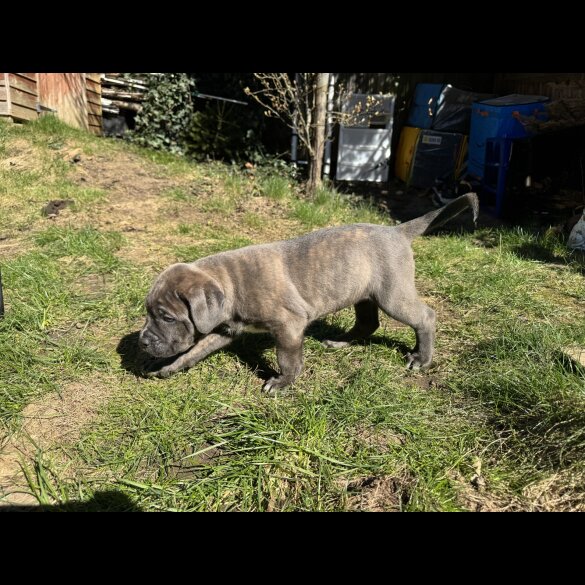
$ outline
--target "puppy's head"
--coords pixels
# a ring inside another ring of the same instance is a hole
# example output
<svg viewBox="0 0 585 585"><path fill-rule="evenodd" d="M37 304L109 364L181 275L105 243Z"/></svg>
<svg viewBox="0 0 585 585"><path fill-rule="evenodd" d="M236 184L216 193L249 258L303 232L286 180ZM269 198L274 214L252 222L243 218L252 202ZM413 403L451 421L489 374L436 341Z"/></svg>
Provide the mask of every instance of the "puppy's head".
<svg viewBox="0 0 585 585"><path fill-rule="evenodd" d="M204 273L186 264L175 264L163 271L155 281L146 299L147 316L145 324L139 335L139 343L142 349L154 356L163 358L173 356L185 351L194 345L201 336L209 333L223 321L224 294L218 282Z"/></svg>

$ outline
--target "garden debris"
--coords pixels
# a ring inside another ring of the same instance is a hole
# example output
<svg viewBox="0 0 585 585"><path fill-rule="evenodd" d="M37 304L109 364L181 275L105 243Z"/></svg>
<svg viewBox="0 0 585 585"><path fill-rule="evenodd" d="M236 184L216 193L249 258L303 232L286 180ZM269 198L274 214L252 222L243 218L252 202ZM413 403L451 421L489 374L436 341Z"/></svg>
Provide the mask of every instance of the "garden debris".
<svg viewBox="0 0 585 585"><path fill-rule="evenodd" d="M128 77L128 74L118 73L106 73L101 75L101 101L103 116L102 123L104 136L115 137L123 137L128 131L134 127L134 118L141 109L148 87L148 74L134 74L133 78Z"/></svg>
<svg viewBox="0 0 585 585"><path fill-rule="evenodd" d="M43 215L50 219L56 217L60 212L62 210L69 205L73 204L75 202L69 199L67 200L53 200L48 203L42 210Z"/></svg>
<svg viewBox="0 0 585 585"><path fill-rule="evenodd" d="M568 97L564 97L559 99L554 99L546 104L547 115L545 119L535 116L520 116L522 122L529 131L540 133L571 127L585 123L585 100L581 97L572 98Z"/></svg>
<svg viewBox="0 0 585 585"><path fill-rule="evenodd" d="M485 480L481 473L482 463L481 459L475 456L473 466L475 473L470 480L470 484L477 490L480 491L485 488L486 484Z"/></svg>
<svg viewBox="0 0 585 585"><path fill-rule="evenodd" d="M58 155L61 160L69 162L71 164L79 163L82 159L82 149L77 147L69 147L65 148L65 144Z"/></svg>

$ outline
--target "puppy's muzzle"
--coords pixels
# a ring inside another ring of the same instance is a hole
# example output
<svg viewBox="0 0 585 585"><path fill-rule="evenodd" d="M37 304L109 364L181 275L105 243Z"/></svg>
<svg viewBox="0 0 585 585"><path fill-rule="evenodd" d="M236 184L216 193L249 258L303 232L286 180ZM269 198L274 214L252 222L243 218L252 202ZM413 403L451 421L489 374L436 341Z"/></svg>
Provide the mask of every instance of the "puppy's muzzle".
<svg viewBox="0 0 585 585"><path fill-rule="evenodd" d="M144 351L153 355L157 352L156 345L157 339L146 331L140 331L138 342L140 349Z"/></svg>

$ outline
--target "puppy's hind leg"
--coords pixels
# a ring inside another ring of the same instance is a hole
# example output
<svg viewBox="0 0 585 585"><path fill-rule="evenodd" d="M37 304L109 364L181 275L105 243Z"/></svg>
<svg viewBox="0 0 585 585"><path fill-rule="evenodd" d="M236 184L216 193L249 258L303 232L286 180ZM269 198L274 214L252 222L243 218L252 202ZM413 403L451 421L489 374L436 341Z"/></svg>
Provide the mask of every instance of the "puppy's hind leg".
<svg viewBox="0 0 585 585"><path fill-rule="evenodd" d="M379 326L378 307L376 303L370 300L366 300L354 305L356 316L356 322L350 331L342 335L337 340L325 340L322 342L325 347L332 348L339 348L348 346L352 340L365 339L375 332Z"/></svg>
<svg viewBox="0 0 585 585"><path fill-rule="evenodd" d="M416 334L416 345L412 352L407 354L407 368L415 370L427 368L432 362L435 334L435 311L419 300L413 287L406 295L404 289L394 295L382 296L378 300L380 308L389 316L413 328Z"/></svg>

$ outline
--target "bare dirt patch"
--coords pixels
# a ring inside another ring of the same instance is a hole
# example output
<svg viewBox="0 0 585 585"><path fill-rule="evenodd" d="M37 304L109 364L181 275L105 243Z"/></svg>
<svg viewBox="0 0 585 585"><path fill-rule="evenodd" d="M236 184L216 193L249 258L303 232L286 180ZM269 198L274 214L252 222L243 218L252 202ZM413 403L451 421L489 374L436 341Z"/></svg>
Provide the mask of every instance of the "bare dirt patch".
<svg viewBox="0 0 585 585"><path fill-rule="evenodd" d="M28 250L31 246L23 246L21 241L10 237L11 236L3 235L0 238L0 258L6 258L11 257L15 253Z"/></svg>
<svg viewBox="0 0 585 585"><path fill-rule="evenodd" d="M423 390L427 391L437 387L440 385L440 381L438 377L433 375L421 374L417 373L417 375L413 376L411 380L413 384Z"/></svg>
<svg viewBox="0 0 585 585"><path fill-rule="evenodd" d="M378 512L401 511L408 503L416 483L415 477L407 471L398 475L364 476L350 480L346 479L340 479L335 482L343 492L342 497L347 511L361 511ZM396 437L396 443L401 442L402 437Z"/></svg>
<svg viewBox="0 0 585 585"><path fill-rule="evenodd" d="M117 229L128 232L144 230L159 216L160 198L161 193L182 183L179 179L162 176L147 165L140 157L120 152L107 155L99 154L86 157L75 167L74 182L81 187L99 189L106 192L105 201L96 205L95 209L88 211L92 224L102 228Z"/></svg>
<svg viewBox="0 0 585 585"><path fill-rule="evenodd" d="M74 205L60 210L58 215L50 210L44 219L39 211L39 219L27 228L27 234L47 227L47 216L53 225L64 227L90 226L101 231L121 231L124 235L125 243L119 254L120 258L138 264L163 266L177 260L173 255L173 246L188 245L194 234L179 234L179 225L218 226L256 242L280 239L294 235L298 229L298 222L288 219L286 205L258 195L253 185L245 186L240 195L228 194L221 176L202 176L196 171L170 175L164 166L155 164L134 153L116 150L86 154L74 143L66 142L52 155L71 163L70 179L80 188L101 190L103 194L90 204L84 204L82 195L78 201L73 192ZM2 162L12 168L42 169L43 152L38 152L26 140L16 139L10 143L9 157ZM234 196L239 200L233 212L227 213L201 210L204 202L213 198L229 198ZM13 234L5 233L0 244L0 252L13 253L25 242L19 237L12 240Z"/></svg>
<svg viewBox="0 0 585 585"><path fill-rule="evenodd" d="M195 478L200 471L202 466L207 466L214 465L222 455L221 450L209 443L205 443L197 447L193 446L186 451L183 457L170 465L168 473L169 478L173 478L187 480Z"/></svg>
<svg viewBox="0 0 585 585"><path fill-rule="evenodd" d="M101 297L107 292L110 286L110 277L104 274L89 273L91 274L82 275L78 276L73 284L73 289L79 294L87 298L93 299Z"/></svg>
<svg viewBox="0 0 585 585"><path fill-rule="evenodd" d="M66 442L71 442L78 438L81 430L96 414L99 408L111 395L113 385L104 380L89 380L84 383L72 383L64 387L60 395L52 394L37 402L29 404L24 410L22 427L5 442L0 450L0 506L17 504L21 505L36 504L36 499L28 493L28 486L21 467L22 464L30 466L39 450L45 453L50 452ZM65 456L60 451L59 456Z"/></svg>
<svg viewBox="0 0 585 585"><path fill-rule="evenodd" d="M407 476L402 477L382 476L372 476L354 480L347 484L348 497L347 502L348 510L353 511L388 512L401 511L410 499L410 494L414 485L414 480Z"/></svg>
<svg viewBox="0 0 585 585"><path fill-rule="evenodd" d="M162 169L134 154L122 152L114 152L106 154L82 155L80 161L76 163L72 179L80 188L101 190L105 193L103 198L91 205L86 205L75 211L68 210L51 219L55 224L63 226L76 225L89 225L101 231L119 231L124 234L125 243L119 257L139 263L151 263L153 258L160 258L162 264L168 259L163 250L169 246L166 241L174 223L178 224L185 221L181 216L189 211L182 209L176 218L168 218L165 212L170 200L162 195L176 188L190 185L194 178L189 174L178 176L167 176Z"/></svg>
<svg viewBox="0 0 585 585"><path fill-rule="evenodd" d="M74 180L79 186L89 186L123 194L127 198L139 199L158 194L167 189L180 183L179 179L164 176L154 165L149 164L137 155L119 151L107 154L97 154L84 156L76 165L75 169L76 173Z"/></svg>

